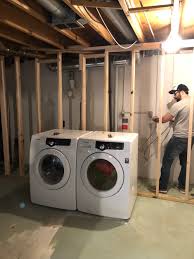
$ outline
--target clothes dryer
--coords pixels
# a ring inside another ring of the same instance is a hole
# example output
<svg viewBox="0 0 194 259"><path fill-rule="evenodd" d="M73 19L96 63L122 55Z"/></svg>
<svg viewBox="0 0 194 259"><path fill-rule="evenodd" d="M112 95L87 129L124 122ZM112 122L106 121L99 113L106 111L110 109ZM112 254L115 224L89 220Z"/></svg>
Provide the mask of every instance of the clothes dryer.
<svg viewBox="0 0 194 259"><path fill-rule="evenodd" d="M138 134L134 133L108 132L94 132L84 136L81 136L78 142L77 155L77 206L79 211L85 212L98 215L124 219L128 219L130 218L137 194L137 176L138 154Z"/></svg>

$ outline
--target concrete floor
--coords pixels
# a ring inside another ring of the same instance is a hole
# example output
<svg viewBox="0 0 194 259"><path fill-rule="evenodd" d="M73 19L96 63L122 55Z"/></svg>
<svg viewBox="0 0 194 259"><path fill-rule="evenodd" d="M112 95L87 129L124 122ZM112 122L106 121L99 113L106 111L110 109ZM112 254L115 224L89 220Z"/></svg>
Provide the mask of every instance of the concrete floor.
<svg viewBox="0 0 194 259"><path fill-rule="evenodd" d="M97 259L184 259L194 259L194 207L191 205L138 197L131 220L128 222L83 214L76 212L69 212L53 209L31 204L29 197L28 179L16 177L0 177L0 259Z"/></svg>

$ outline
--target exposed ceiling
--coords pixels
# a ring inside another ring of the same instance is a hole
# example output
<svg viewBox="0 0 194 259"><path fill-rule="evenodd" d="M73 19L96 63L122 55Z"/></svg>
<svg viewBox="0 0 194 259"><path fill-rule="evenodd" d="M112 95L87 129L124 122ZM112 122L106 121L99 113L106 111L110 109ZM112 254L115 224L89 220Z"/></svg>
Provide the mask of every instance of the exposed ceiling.
<svg viewBox="0 0 194 259"><path fill-rule="evenodd" d="M0 0L0 51L11 49L18 49L22 50L27 49L35 50L54 49L59 49L61 50L70 48L96 46L113 45L117 44L116 41L121 44L131 44L136 41L139 42L153 42L164 41L168 36L170 32L173 6L173 1L168 0L89 0L17 0ZM183 39L194 39L194 17L193 13L194 7L194 0L181 0L179 6L179 32Z"/></svg>

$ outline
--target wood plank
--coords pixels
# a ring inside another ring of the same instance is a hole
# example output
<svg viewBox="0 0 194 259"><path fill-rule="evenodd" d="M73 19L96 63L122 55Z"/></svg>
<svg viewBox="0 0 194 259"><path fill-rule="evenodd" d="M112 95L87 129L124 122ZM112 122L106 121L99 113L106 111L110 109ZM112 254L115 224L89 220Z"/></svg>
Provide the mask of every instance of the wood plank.
<svg viewBox="0 0 194 259"><path fill-rule="evenodd" d="M4 24L0 23L0 37L1 37L8 40L16 43L25 46L32 48L40 47L44 45L42 44L41 43L41 42L26 34L16 30Z"/></svg>
<svg viewBox="0 0 194 259"><path fill-rule="evenodd" d="M36 57L35 62L35 83L36 99L36 103L37 119L37 133L40 133L42 131L42 127L41 110L41 96L40 79L40 64L38 59Z"/></svg>
<svg viewBox="0 0 194 259"><path fill-rule="evenodd" d="M109 55L108 51L105 51L104 68L104 131L108 131L108 127L109 121L108 122L109 115L108 117L109 113Z"/></svg>
<svg viewBox="0 0 194 259"><path fill-rule="evenodd" d="M157 152L156 169L156 194L157 198L159 194L159 183L161 167L160 160L161 162L161 142L162 144L161 135L162 122L163 110L163 97L164 85L165 67L165 54L163 50L162 53L161 57L160 74L160 94L159 111L159 122L157 125L157 136L158 140L157 145Z"/></svg>
<svg viewBox="0 0 194 259"><path fill-rule="evenodd" d="M158 198L163 200L177 202L189 204L193 204L194 206L194 199L190 196L189 195L189 200L187 200L183 197L184 198L179 197L171 196L173 195L163 194L159 193L159 195L157 197L156 194L149 192L140 192L138 191L137 195L142 197L153 198Z"/></svg>
<svg viewBox="0 0 194 259"><path fill-rule="evenodd" d="M194 77L193 79L192 86L190 90L190 105L189 122L189 127L188 138L187 155L186 172L186 176L185 195L186 199L189 199L189 193L190 175L191 170L192 148L192 131L194 131L193 126L193 113L194 113L193 109L194 101ZM194 64L194 50L192 55L193 61L193 66Z"/></svg>
<svg viewBox="0 0 194 259"><path fill-rule="evenodd" d="M84 0L71 0L71 4L73 5L82 6L93 8L105 8L118 9L122 9L118 2L114 1L108 1L110 2L104 1L99 1L101 2L94 0L90 1Z"/></svg>
<svg viewBox="0 0 194 259"><path fill-rule="evenodd" d="M82 98L81 109L82 107L81 114L81 126L82 130L86 130L86 104L87 106L86 101L86 59L84 55L80 54L80 60L81 68L80 66L81 71L82 75L81 73L82 81Z"/></svg>
<svg viewBox="0 0 194 259"><path fill-rule="evenodd" d="M94 16L88 11L86 11L84 7L73 5L71 4L71 0L63 0L64 3L68 5L71 9L81 17L86 20L91 27L110 44L113 45L115 44L114 41L111 36L108 32L106 28L100 23L96 17L93 19L92 17Z"/></svg>
<svg viewBox="0 0 194 259"><path fill-rule="evenodd" d="M16 83L16 99L17 117L18 136L18 140L19 158L19 172L20 176L24 176L25 172L25 162L24 143L24 134L23 119L22 104L21 85L21 74L20 63L20 59L19 57L15 57L15 65Z"/></svg>
<svg viewBox="0 0 194 259"><path fill-rule="evenodd" d="M57 63L58 59L39 59L39 63L42 64L46 64Z"/></svg>
<svg viewBox="0 0 194 259"><path fill-rule="evenodd" d="M58 88L58 128L61 129L63 128L63 106L62 99L63 101L62 85L62 54L60 51L57 55L57 60L58 58L57 65L57 72Z"/></svg>
<svg viewBox="0 0 194 259"><path fill-rule="evenodd" d="M172 8L173 4L165 4L163 5L158 5L146 6L140 7L130 8L128 9L128 13L133 13L144 12L148 12L155 11Z"/></svg>
<svg viewBox="0 0 194 259"><path fill-rule="evenodd" d="M3 149L4 155L4 159L5 175L10 175L11 171L10 160L9 138L8 116L7 104L6 93L5 71L5 68L4 57L0 56L0 95L1 117L2 131Z"/></svg>
<svg viewBox="0 0 194 259"><path fill-rule="evenodd" d="M91 45L90 44L90 43L83 38L81 37L71 30L67 29L60 29L54 25L48 24L48 19L43 14L41 15L36 11L28 5L22 0L8 0L9 2L10 3L19 8L24 12L39 20L40 21L48 27L49 25L49 27L63 35L79 44L86 47ZM33 6L35 4L34 2Z"/></svg>
<svg viewBox="0 0 194 259"><path fill-rule="evenodd" d="M131 68L131 74L130 91L130 104L131 108L130 119L130 132L134 132L134 120L135 104L135 77L136 61L136 56L135 51L132 51Z"/></svg>
<svg viewBox="0 0 194 259"><path fill-rule="evenodd" d="M9 4L2 1L0 1L0 11L1 9L0 22L1 22L10 26L11 27L16 29L42 41L52 45L58 48L63 49L64 47L63 40L64 42L63 36L59 33L46 24L45 24L33 17L25 13L21 10Z"/></svg>
<svg viewBox="0 0 194 259"><path fill-rule="evenodd" d="M105 56L105 54L104 53L100 53L98 54L86 54L84 55L86 59L99 58L104 58Z"/></svg>
<svg viewBox="0 0 194 259"><path fill-rule="evenodd" d="M133 5L133 0L118 0L122 8L124 13L125 13L126 17L128 20L131 26L139 41L139 42L143 42L145 41L145 37L140 24L136 16L137 15L133 13L129 13L128 10L128 9L133 7L134 3Z"/></svg>

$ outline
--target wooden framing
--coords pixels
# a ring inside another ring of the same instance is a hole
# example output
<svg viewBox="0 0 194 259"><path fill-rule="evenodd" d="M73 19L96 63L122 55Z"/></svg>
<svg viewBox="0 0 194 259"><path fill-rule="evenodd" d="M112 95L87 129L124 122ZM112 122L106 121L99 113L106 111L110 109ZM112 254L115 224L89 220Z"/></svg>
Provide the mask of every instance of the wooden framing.
<svg viewBox="0 0 194 259"><path fill-rule="evenodd" d="M27 14L34 18L40 22L48 28L61 34L72 40L81 45L86 47L91 45L90 44L90 43L83 38L78 35L74 32L70 30L66 29L60 29L55 26L47 24L47 19L48 21L47 16L46 18L44 14L41 14L37 11L32 8L22 0L7 0L9 3L15 6L22 11ZM35 8L36 4L37 3L31 3L31 5L33 4Z"/></svg>
<svg viewBox="0 0 194 259"><path fill-rule="evenodd" d="M105 51L104 68L104 131L108 131L109 125L108 127L109 123L108 119L109 107L109 52L107 51Z"/></svg>
<svg viewBox="0 0 194 259"><path fill-rule="evenodd" d="M64 48L63 40L64 40L63 36L58 32L54 30L49 26L45 24L33 17L25 13L21 10L17 9L13 6L3 1L0 1L0 8L1 12L0 21L1 22L11 27L17 29L17 30L33 37L47 43L60 49Z"/></svg>
<svg viewBox="0 0 194 259"><path fill-rule="evenodd" d="M193 126L193 116L194 110L193 112L194 98L194 78L193 80L192 87L190 92L191 92L190 108L189 121L189 126L188 139L187 154L187 158L186 175L186 184L185 189L186 193L185 193L187 201L189 198L189 185L190 175L191 161L192 141L192 131L194 131ZM194 51L193 53L193 66L194 64Z"/></svg>
<svg viewBox="0 0 194 259"><path fill-rule="evenodd" d="M157 148L157 153L156 170L156 194L157 198L159 194L159 186L160 172L161 164L160 166L161 152L161 130L162 124L163 106L163 98L164 84L164 80L165 62L165 54L162 50L161 62L160 71L160 103L159 118L159 122L157 125L157 135L158 139Z"/></svg>
<svg viewBox="0 0 194 259"><path fill-rule="evenodd" d="M24 133L23 122L22 109L22 105L21 86L21 74L20 63L20 59L19 57L15 57L15 65L16 83L16 98L17 116L18 135L19 159L19 172L20 176L24 176L25 172L25 164L24 143Z"/></svg>
<svg viewBox="0 0 194 259"><path fill-rule="evenodd" d="M87 95L86 90L86 57L84 55L80 54L80 67L82 75L82 95L81 112L81 126L82 130L86 130L86 93Z"/></svg>
<svg viewBox="0 0 194 259"><path fill-rule="evenodd" d="M122 8L124 13L125 13L126 17L128 20L131 26L139 41L139 42L143 42L145 41L145 37L140 24L135 14L134 13L130 13L128 12L129 8L132 8L133 4L132 6L133 0L118 0Z"/></svg>
<svg viewBox="0 0 194 259"><path fill-rule="evenodd" d="M107 1L102 2L96 1L92 0L94 1L80 0L71 0L71 4L73 5L82 6L93 8L108 8L117 9L121 9L121 7L118 2L115 1L113 2L114 1L110 2L112 1L106 2Z"/></svg>
<svg viewBox="0 0 194 259"><path fill-rule="evenodd" d="M132 54L131 65L131 75L130 92L130 104L131 108L130 115L130 132L133 132L134 130L134 119L135 103L135 72L136 60L136 56L135 51L132 51L131 54Z"/></svg>
<svg viewBox="0 0 194 259"><path fill-rule="evenodd" d="M40 64L38 59L36 57L35 62L35 84L36 100L36 104L37 120L37 133L40 133L42 131L42 127L41 112L41 96L40 79Z"/></svg>
<svg viewBox="0 0 194 259"><path fill-rule="evenodd" d="M92 13L88 12L83 8L85 7L73 5L71 4L71 0L63 0L64 3L68 5L71 9L81 17L86 20L91 27L92 28L102 37L106 40L109 44L114 45L115 43L111 36L105 27L99 22L98 22L96 18L93 19L92 17L93 17Z"/></svg>
<svg viewBox="0 0 194 259"><path fill-rule="evenodd" d="M9 138L8 116L7 104L6 91L5 72L4 56L0 56L0 95L1 115L2 133L3 145L4 159L5 175L10 175L11 171L10 160Z"/></svg>
<svg viewBox="0 0 194 259"><path fill-rule="evenodd" d="M58 85L58 128L61 129L63 128L63 106L62 102L63 98L62 93L62 54L60 51L57 56L57 69L58 67L57 71Z"/></svg>

